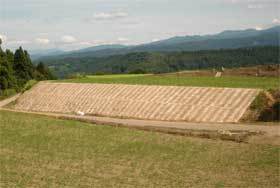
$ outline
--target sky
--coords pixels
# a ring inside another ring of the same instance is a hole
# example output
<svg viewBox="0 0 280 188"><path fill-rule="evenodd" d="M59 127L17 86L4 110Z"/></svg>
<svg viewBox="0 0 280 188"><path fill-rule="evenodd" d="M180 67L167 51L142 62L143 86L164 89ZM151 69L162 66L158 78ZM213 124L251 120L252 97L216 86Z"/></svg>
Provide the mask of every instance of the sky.
<svg viewBox="0 0 280 188"><path fill-rule="evenodd" d="M176 36L195 35L211 34L218 33L224 30L235 30L252 28L263 29L271 27L280 24L280 0L0 0L0 38L4 41L3 48L9 48L13 50L19 46L32 51L38 50L58 48L64 50L72 50L105 44L114 44L135 45L164 39Z"/></svg>

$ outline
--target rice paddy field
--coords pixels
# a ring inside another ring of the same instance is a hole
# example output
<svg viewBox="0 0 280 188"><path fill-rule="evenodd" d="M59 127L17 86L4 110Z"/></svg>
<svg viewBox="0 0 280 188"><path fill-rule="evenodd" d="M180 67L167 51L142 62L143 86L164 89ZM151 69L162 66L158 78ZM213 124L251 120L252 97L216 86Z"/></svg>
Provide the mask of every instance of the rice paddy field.
<svg viewBox="0 0 280 188"><path fill-rule="evenodd" d="M100 126L68 120L60 120L37 115L0 111L0 187L177 187L271 187L279 187L279 156L280 148L276 146L239 143L168 135L160 133L139 131L122 128L116 128L108 126Z"/></svg>
<svg viewBox="0 0 280 188"><path fill-rule="evenodd" d="M271 89L280 88L280 79L277 77L269 77L235 76L225 76L218 78L213 77L215 76L200 76L178 75L167 75L169 74L163 75L140 75L131 74L129 75L112 75L90 76L86 76L81 78L73 79L59 80L58 82L83 83L89 83L122 84L145 85L163 85L186 86L211 87L218 87L241 88L248 88Z"/></svg>

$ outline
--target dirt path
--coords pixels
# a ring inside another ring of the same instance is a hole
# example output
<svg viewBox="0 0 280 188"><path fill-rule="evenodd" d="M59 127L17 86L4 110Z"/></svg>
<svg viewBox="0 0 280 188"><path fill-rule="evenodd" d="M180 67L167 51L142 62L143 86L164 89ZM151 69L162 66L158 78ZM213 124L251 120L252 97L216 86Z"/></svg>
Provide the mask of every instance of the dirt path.
<svg viewBox="0 0 280 188"><path fill-rule="evenodd" d="M22 111L7 109L2 108L2 110L9 111L24 113L41 115L51 117L70 120L74 120L91 123L98 125L106 125L118 127L123 127L142 130L151 131L161 132L165 133L178 135L200 137L213 139L232 140L230 141L253 143L259 144L263 144L280 145L280 126L274 125L260 125L238 124L228 124L206 123L175 122L157 121L142 120L128 119L121 119L106 117L86 116L82 116L66 114L49 113L45 113Z"/></svg>
<svg viewBox="0 0 280 188"><path fill-rule="evenodd" d="M114 118L108 117L86 116L73 115L69 114L49 113L35 112L16 110L8 109L3 107L9 103L14 101L20 96L17 95L7 99L0 101L0 109L7 111L9 111L25 113L41 115L63 119L68 119L81 121L86 122L93 123L97 125L108 125L120 127L124 127L143 130L162 132L167 133L181 135L193 136L234 141L243 142L255 143L262 144L267 144L280 145L280 127L276 124L271 125L259 124L245 124L215 123L202 123L180 122L158 121L147 120L125 119Z"/></svg>

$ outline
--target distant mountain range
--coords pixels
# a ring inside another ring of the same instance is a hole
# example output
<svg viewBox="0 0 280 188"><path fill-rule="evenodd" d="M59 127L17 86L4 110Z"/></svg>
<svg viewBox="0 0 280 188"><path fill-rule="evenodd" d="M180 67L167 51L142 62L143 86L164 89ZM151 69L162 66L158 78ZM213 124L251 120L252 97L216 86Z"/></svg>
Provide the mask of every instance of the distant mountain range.
<svg viewBox="0 0 280 188"><path fill-rule="evenodd" d="M246 29L248 30L232 30L224 31L218 34L211 35L207 35L199 36L201 35L189 36L179 36L168 39L141 45L131 46L126 46L117 44L111 45L106 45L96 46L75 51L65 52L55 49L51 50L47 50L39 53L32 53L32 57L34 60L55 59L73 58L86 57L104 57L114 55L119 55L131 53L136 52L162 52L195 51L205 50L228 49L232 49L249 47L266 46L279 46L280 26L277 26L264 30Z"/></svg>
<svg viewBox="0 0 280 188"><path fill-rule="evenodd" d="M33 59L37 59L41 57L48 56L55 56L65 54L65 51L58 49L46 49L42 50L36 50L30 51L31 57Z"/></svg>
<svg viewBox="0 0 280 188"><path fill-rule="evenodd" d="M70 52L70 54L73 53L84 53L97 51L101 50L112 49L121 49L126 47L128 46L117 44L113 44L111 45L105 45L95 46L87 48L86 48L79 50Z"/></svg>

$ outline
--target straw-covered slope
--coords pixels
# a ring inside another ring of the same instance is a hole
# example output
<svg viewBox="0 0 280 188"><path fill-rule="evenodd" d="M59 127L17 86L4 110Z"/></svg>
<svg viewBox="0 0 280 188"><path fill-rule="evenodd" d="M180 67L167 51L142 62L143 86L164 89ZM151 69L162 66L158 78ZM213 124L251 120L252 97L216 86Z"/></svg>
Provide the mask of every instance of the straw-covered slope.
<svg viewBox="0 0 280 188"><path fill-rule="evenodd" d="M213 88L191 87L163 86L149 86L110 84L86 84L64 83L52 83L42 82L29 91L25 92L18 100L15 108L19 110L37 111L44 112L73 113L82 112L88 115L94 115L116 117L122 117L139 119L177 121L206 122L238 122L252 102L258 93L258 90L252 89Z"/></svg>

